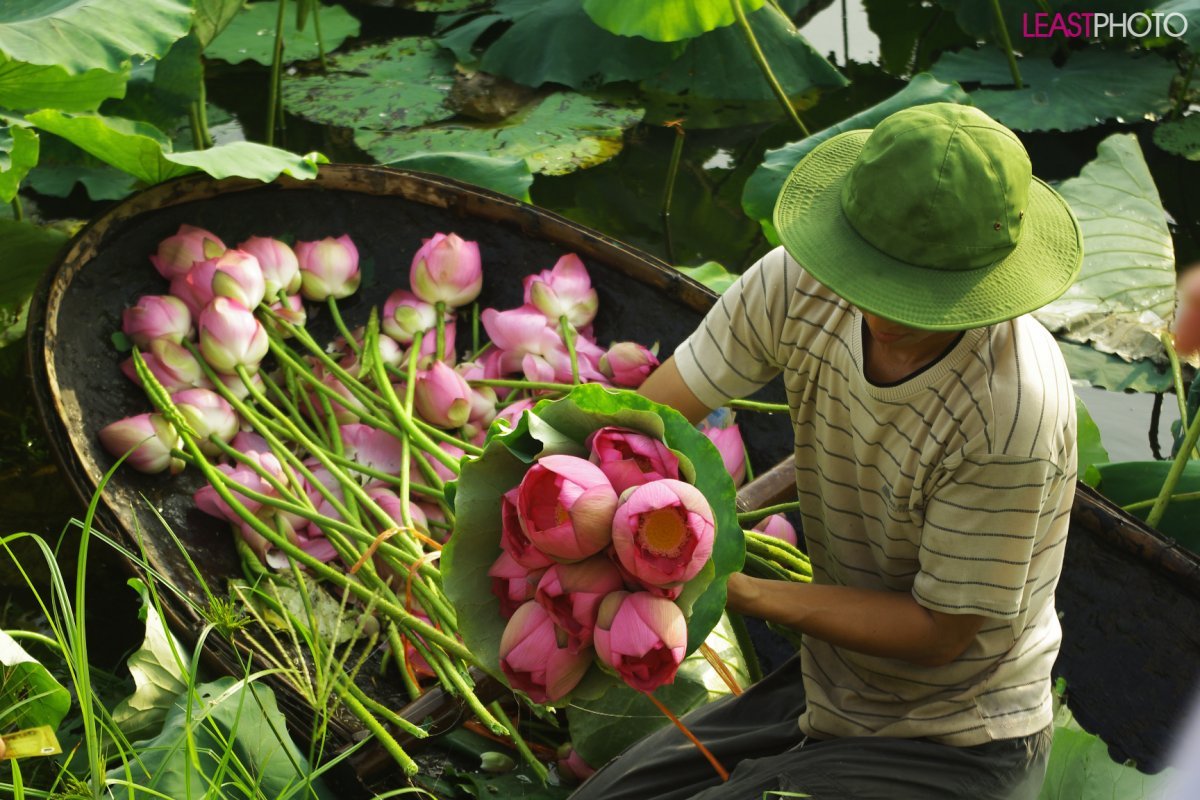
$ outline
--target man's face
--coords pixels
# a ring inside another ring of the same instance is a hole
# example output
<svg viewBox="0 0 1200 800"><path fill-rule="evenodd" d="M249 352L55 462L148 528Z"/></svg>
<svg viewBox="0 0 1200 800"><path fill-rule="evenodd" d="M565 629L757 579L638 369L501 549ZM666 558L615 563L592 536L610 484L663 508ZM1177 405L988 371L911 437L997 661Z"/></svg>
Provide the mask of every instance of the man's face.
<svg viewBox="0 0 1200 800"><path fill-rule="evenodd" d="M888 347L913 348L921 348L942 343L957 336L957 332L931 331L912 328L890 320L862 311L862 315L873 340Z"/></svg>

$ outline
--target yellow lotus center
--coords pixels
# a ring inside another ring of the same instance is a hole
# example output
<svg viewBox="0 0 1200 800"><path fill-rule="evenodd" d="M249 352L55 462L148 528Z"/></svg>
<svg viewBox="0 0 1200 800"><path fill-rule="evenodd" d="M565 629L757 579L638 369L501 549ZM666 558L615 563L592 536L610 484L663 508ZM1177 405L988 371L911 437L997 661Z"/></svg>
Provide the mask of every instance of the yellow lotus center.
<svg viewBox="0 0 1200 800"><path fill-rule="evenodd" d="M555 521L557 525L561 525L569 521L569 515L565 507L560 503L556 503L555 508Z"/></svg>
<svg viewBox="0 0 1200 800"><path fill-rule="evenodd" d="M642 547L655 555L669 557L678 556L686 540L687 530L684 517L677 508L666 508L652 511L642 515L638 531L638 540Z"/></svg>

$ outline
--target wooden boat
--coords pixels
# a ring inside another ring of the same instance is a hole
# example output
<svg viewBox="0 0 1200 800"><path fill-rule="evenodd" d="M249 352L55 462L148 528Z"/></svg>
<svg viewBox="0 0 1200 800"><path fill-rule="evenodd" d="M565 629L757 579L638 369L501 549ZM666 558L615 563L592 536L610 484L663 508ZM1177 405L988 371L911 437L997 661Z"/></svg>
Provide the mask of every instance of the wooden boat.
<svg viewBox="0 0 1200 800"><path fill-rule="evenodd" d="M480 243L485 269L484 304L507 309L521 304L520 276L548 267L569 251L584 258L600 296L596 340L657 341L667 354L695 327L715 295L661 262L618 241L511 198L440 177L360 165L326 165L312 182L281 179L274 183L192 176L154 187L123 201L89 225L72 241L46 279L31 311L29 359L39 409L66 476L83 499L92 497L113 460L100 446L94 433L107 422L147 409L147 402L116 368L122 357L109 337L120 328L120 312L142 294L164 292L167 286L147 261L159 241L185 223L210 229L232 244L252 235L290 235L303 240L348 233L360 247L364 269L363 289L342 307L351 324L359 322L395 288L407 283L407 265L423 237L450 230ZM1068 679L1070 702L1082 724L1101 735L1119 758L1131 757L1152 770L1159 765L1200 664L1200 562L1081 486L1059 598L1067 633L1058 670ZM120 470L100 492L98 527L121 538L132 551L144 547L146 565L176 592L164 594L174 629L185 634L201 630L207 595L189 560L216 590L243 572L224 524L195 510L190 497L200 479L189 471L174 479ZM792 438L785 418L758 414L741 418L755 467L764 469L789 457ZM205 654L219 669L239 673L252 652L245 633L230 640L210 636ZM300 732L313 712L296 692L277 683L280 705ZM790 483L790 468L753 488L751 505L759 505ZM351 745L360 731L349 717L334 719L329 733L334 745ZM398 687L381 683L367 688L395 708L404 703ZM782 386L765 388L759 399L781 401ZM179 541L165 534L165 521ZM371 758L358 762L367 773Z"/></svg>

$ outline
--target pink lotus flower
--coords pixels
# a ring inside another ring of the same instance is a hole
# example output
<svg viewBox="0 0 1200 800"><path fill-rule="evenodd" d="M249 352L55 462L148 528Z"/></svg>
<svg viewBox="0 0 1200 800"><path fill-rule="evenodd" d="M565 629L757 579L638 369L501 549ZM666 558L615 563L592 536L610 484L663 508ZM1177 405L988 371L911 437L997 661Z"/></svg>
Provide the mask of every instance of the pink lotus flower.
<svg viewBox="0 0 1200 800"><path fill-rule="evenodd" d="M358 250L348 235L335 238L327 237L319 241L297 242L295 250L301 272L301 294L308 300L323 301L330 297L341 299L349 296L356 291L361 281Z"/></svg>
<svg viewBox="0 0 1200 800"><path fill-rule="evenodd" d="M628 341L615 343L599 358L598 369L617 386L637 389L659 364L657 356L650 350L635 342Z"/></svg>
<svg viewBox="0 0 1200 800"><path fill-rule="evenodd" d="M402 446L400 441L390 433L364 424L353 423L339 426L339 431L344 449L345 457L368 468L393 475L399 474L402 463Z"/></svg>
<svg viewBox="0 0 1200 800"><path fill-rule="evenodd" d="M596 653L602 662L613 668L629 686L647 693L673 681L677 670L684 657L688 635L687 626L683 613L672 601L643 592L614 592L602 600L593 637Z"/></svg>
<svg viewBox="0 0 1200 800"><path fill-rule="evenodd" d="M558 632L552 620L544 609L535 602L527 602L519 608L508 622L502 635L499 651L500 666L513 688L524 692L536 703L549 703L565 697L578 683L591 665L593 655L589 652L572 653L558 639Z"/></svg>
<svg viewBox="0 0 1200 800"><path fill-rule="evenodd" d="M459 428L468 420L471 409L471 390L466 381L451 367L441 361L435 361L429 369L418 373L414 393L414 405L417 412L424 420L437 427L448 429Z"/></svg>
<svg viewBox="0 0 1200 800"><path fill-rule="evenodd" d="M746 454L745 445L737 423L722 428L701 426L702 432L713 442L721 456L726 469L732 476L735 486L740 486L745 479L746 467Z"/></svg>
<svg viewBox="0 0 1200 800"><path fill-rule="evenodd" d="M752 529L789 543L793 546L798 546L798 538L796 530L784 514L773 514L762 519Z"/></svg>
<svg viewBox="0 0 1200 800"><path fill-rule="evenodd" d="M437 313L435 307L407 290L397 289L391 293L385 302L382 313L381 324L382 331L402 344L411 344L416 333L436 330ZM454 318L452 314L444 314L445 323L451 323Z"/></svg>
<svg viewBox="0 0 1200 800"><path fill-rule="evenodd" d="M220 464L216 467L231 480L248 490L264 495L275 496L276 492L269 482L248 464L238 463L234 465ZM237 524L241 519L219 494L211 484L207 484L193 493L193 499L198 509L209 515ZM281 466L277 458L271 452L249 452L248 458L263 471L280 481L287 481ZM234 487L230 487L234 497L251 513L256 514L264 508L260 501L249 498ZM298 521L297 525L305 525L304 521Z"/></svg>
<svg viewBox="0 0 1200 800"><path fill-rule="evenodd" d="M664 443L657 439L628 429L610 426L596 430L586 441L591 451L590 462L597 464L619 494L631 487L664 478L679 478L679 459Z"/></svg>
<svg viewBox="0 0 1200 800"><path fill-rule="evenodd" d="M285 321L296 327L304 327L307 320L307 313L299 294L285 295L284 300L276 301L268 304L268 308ZM281 336L285 338L292 335L284 330L283 326L269 319L265 324L269 326Z"/></svg>
<svg viewBox="0 0 1200 800"><path fill-rule="evenodd" d="M264 280L265 296L274 301L282 291L285 295L295 295L301 288L301 278L297 256L290 246L278 239L254 236L238 244L238 249L253 256L260 266Z"/></svg>
<svg viewBox="0 0 1200 800"><path fill-rule="evenodd" d="M495 419L505 420L509 428L515 427L524 411L532 409L537 401L530 399L524 399L512 403L499 410Z"/></svg>
<svg viewBox="0 0 1200 800"><path fill-rule="evenodd" d="M501 496L501 518L502 522L501 545L503 551L516 563L529 570L544 569L554 563L553 559L533 545L521 523L517 505L519 487L515 487Z"/></svg>
<svg viewBox="0 0 1200 800"><path fill-rule="evenodd" d="M527 376L531 373L549 381L555 373L551 361L557 353L566 354L561 337L551 326L545 315L530 306L524 306L519 308L501 312L491 308L483 309L480 319L491 341L502 352L498 365L503 374L513 374L525 371ZM525 363L527 355L533 357L529 364Z"/></svg>
<svg viewBox="0 0 1200 800"><path fill-rule="evenodd" d="M488 427L496 417L498 399L496 391L491 386L472 386L468 384L470 395L470 409L467 421L463 427L463 433L470 440L485 434ZM482 379L485 374L483 366L478 362L460 362L454 367L455 371L467 381Z"/></svg>
<svg viewBox="0 0 1200 800"><path fill-rule="evenodd" d="M161 472L169 468L172 474L177 474L184 468L184 462L172 456L172 450L182 448L182 442L176 430L160 413L146 413L125 418L109 424L98 432L99 440L109 453L116 457L130 453L125 462L138 471L151 474Z"/></svg>
<svg viewBox="0 0 1200 800"><path fill-rule="evenodd" d="M611 540L611 526L618 498L611 484L600 469L584 459L565 455L543 456L527 471L518 488L517 507L522 526L533 545L556 560L567 562L579 561L603 550Z"/></svg>
<svg viewBox="0 0 1200 800"><path fill-rule="evenodd" d="M591 287L590 278L581 259L572 253L560 258L551 270L545 270L538 274L526 276L523 282L524 292L524 302L533 306L548 318L556 323L562 316L566 316L571 325L578 329L588 325L595 316L598 305L597 292Z"/></svg>
<svg viewBox="0 0 1200 800"><path fill-rule="evenodd" d="M313 481L306 476L302 479L303 490L319 513L334 519L342 519L342 515L338 512L329 498L331 497L339 503L344 504L345 500L344 490L339 480L314 458L309 458L302 463L312 473ZM306 536L313 538L325 535L315 523L310 523L305 529Z"/></svg>
<svg viewBox="0 0 1200 800"><path fill-rule="evenodd" d="M555 564L549 567L537 585L535 600L546 609L552 619L567 634L567 648L574 653L580 652L591 645L599 603L607 594L625 588L622 577L616 566L603 554L572 564Z"/></svg>
<svg viewBox="0 0 1200 800"><path fill-rule="evenodd" d="M216 371L227 374L234 374L239 365L251 372L256 371L269 346L267 333L261 324L245 306L229 298L217 297L201 312L198 325L200 350L205 359Z"/></svg>
<svg viewBox="0 0 1200 800"><path fill-rule="evenodd" d="M561 781L566 785L576 785L583 782L597 771L585 761L574 748L570 742L562 744L557 750L555 764Z"/></svg>
<svg viewBox="0 0 1200 800"><path fill-rule="evenodd" d="M238 432L240 421L238 415L226 400L211 390L203 388L192 388L173 393L171 399L197 436L200 449L210 455L215 455L221 451L211 439L212 437L223 442L230 442Z"/></svg>
<svg viewBox="0 0 1200 800"><path fill-rule="evenodd" d="M492 578L491 591L499 600L501 616L506 619L510 618L521 605L534 599L539 581L548 569L544 566L537 569L530 569L520 564L505 550L501 554L489 569L487 574Z"/></svg>
<svg viewBox="0 0 1200 800"><path fill-rule="evenodd" d="M189 350L165 338L153 340L149 346L149 351L142 354L143 359L151 374L170 392L201 386L206 382L205 374L200 364ZM142 386L131 358L121 363L121 370L133 383Z"/></svg>
<svg viewBox="0 0 1200 800"><path fill-rule="evenodd" d="M1178 303L1174 327L1174 347L1179 354L1188 355L1200 350L1200 267L1188 268L1179 281Z"/></svg>
<svg viewBox="0 0 1200 800"><path fill-rule="evenodd" d="M172 280L187 273L196 262L218 257L226 249L224 244L215 234L203 229L187 225L181 225L177 233L161 241L156 253L149 258L157 270L165 279Z"/></svg>
<svg viewBox="0 0 1200 800"><path fill-rule="evenodd" d="M236 300L248 309L254 309L263 301L265 294L265 282L263 272L256 258L247 252L236 250L228 250L213 262L215 269L211 277L211 291L213 296L228 297Z"/></svg>
<svg viewBox="0 0 1200 800"><path fill-rule="evenodd" d="M668 587L688 581L700 571L711 555L715 534L713 513L703 494L690 484L671 479L663 479L642 485L629 491L617 509L612 524L613 547L622 565L641 580L652 585Z"/></svg>
<svg viewBox="0 0 1200 800"><path fill-rule="evenodd" d="M175 297L167 295L147 295L140 298L135 306L124 310L122 317L122 330L134 344L144 349L155 339L166 339L178 345L190 336L192 328L192 316L185 303Z"/></svg>
<svg viewBox="0 0 1200 800"><path fill-rule="evenodd" d="M465 241L453 233L448 235L437 233L423 244L414 257L410 272L410 285L417 296L429 303L444 302L447 307L454 308L466 305L477 297L482 287L482 273L479 249L477 242Z"/></svg>

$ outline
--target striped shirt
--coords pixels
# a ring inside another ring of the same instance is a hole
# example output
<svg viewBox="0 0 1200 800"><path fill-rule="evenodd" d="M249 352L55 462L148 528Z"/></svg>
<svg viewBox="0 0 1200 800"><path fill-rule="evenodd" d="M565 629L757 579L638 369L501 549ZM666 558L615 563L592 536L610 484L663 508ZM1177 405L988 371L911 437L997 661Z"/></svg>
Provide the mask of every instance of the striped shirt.
<svg viewBox="0 0 1200 800"><path fill-rule="evenodd" d="M804 636L801 661L808 704L799 724L805 733L819 738L871 735L925 737L961 747L1034 733L1051 723L1051 670L1062 636L1052 600L1061 567L1076 473L1074 397L1068 374L1054 339L1029 316L968 331L939 360L897 384L877 386L863 376L862 313L815 281L780 247L749 269L721 298L675 356L682 377L694 394L711 408L751 393L782 371L793 423L801 517L815 582L909 593L921 605L941 612L978 614L988 618L964 654L947 666L921 667L899 659L869 656Z"/></svg>

